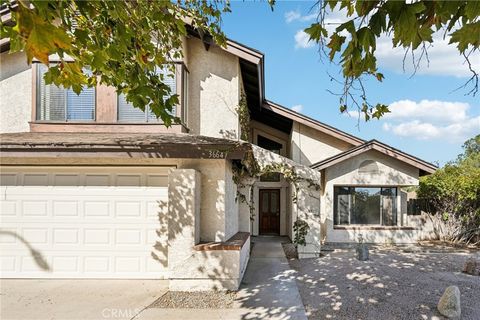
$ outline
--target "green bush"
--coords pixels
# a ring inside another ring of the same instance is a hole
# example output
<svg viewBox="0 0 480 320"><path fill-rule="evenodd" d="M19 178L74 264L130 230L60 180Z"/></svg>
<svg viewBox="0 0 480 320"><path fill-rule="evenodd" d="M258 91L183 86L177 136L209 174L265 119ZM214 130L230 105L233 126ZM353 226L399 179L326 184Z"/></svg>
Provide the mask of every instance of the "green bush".
<svg viewBox="0 0 480 320"><path fill-rule="evenodd" d="M446 164L443 168L438 169L435 173L421 178L417 194L418 198L425 199L429 213L443 224L442 230L438 232L439 238L452 241L461 241L473 243L480 243L480 135L477 136L467 141L463 144L464 151L456 160Z"/></svg>

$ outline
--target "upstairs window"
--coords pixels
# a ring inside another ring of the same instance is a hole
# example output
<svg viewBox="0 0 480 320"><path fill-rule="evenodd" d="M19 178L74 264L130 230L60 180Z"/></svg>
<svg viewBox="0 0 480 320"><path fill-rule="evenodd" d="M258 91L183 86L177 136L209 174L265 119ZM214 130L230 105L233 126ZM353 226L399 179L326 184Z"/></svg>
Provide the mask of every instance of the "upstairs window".
<svg viewBox="0 0 480 320"><path fill-rule="evenodd" d="M37 64L37 74L36 78L37 84L37 89L36 93L37 105L36 119L44 121L91 121L95 120L95 113L96 99L95 88L84 87L81 93L78 95L71 89L67 89L51 84L47 85L44 80L44 75L48 69L44 64Z"/></svg>
<svg viewBox="0 0 480 320"><path fill-rule="evenodd" d="M393 226L397 225L397 207L396 203L397 195L397 188L391 187L355 187L339 186L334 188L334 225L376 225Z"/></svg>
<svg viewBox="0 0 480 320"><path fill-rule="evenodd" d="M134 107L131 103L127 101L124 94L120 94L118 97L118 121L123 122L150 122L157 123L161 121L148 106L145 107L145 111ZM172 94L176 94L177 92L176 83L177 81L176 77L176 73L171 74L167 68L158 69L158 73L163 75L163 82L169 86ZM171 113L174 117L176 114L176 108L174 107Z"/></svg>
<svg viewBox="0 0 480 320"><path fill-rule="evenodd" d="M283 146L279 143L270 139L267 138L261 135L257 135L257 145L260 147L270 151L279 155L281 151ZM280 180L280 173L272 172L271 173L267 173L263 175L260 177L260 181L265 182L279 182Z"/></svg>

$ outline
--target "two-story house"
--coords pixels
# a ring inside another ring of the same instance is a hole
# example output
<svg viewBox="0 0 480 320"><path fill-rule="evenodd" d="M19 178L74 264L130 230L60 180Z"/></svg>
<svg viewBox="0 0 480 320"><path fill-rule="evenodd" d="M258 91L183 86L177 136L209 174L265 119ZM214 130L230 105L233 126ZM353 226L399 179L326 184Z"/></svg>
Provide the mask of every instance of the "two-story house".
<svg viewBox="0 0 480 320"><path fill-rule="evenodd" d="M356 242L360 233L367 242L410 243L424 235L421 226L407 214L404 187L418 184L419 177L434 171L435 166L375 140L366 141L267 100L264 93L264 54L229 39L225 48L206 42L192 30L183 45L184 60L177 62L175 76L169 80L172 90L180 95L180 103L174 111L183 122L167 128L148 110L135 109L112 88L104 86L86 89L80 94L44 83L42 76L46 68L40 63L27 64L23 53L8 54L8 43L2 43L0 84L1 206L0 253L2 278L168 278L172 289L193 290L216 288L237 289L249 258L250 236L273 234L294 237L293 224L300 219L309 226L304 245L299 245L300 258L319 256L321 243ZM263 175L239 176L239 171L253 158ZM242 125L239 108L243 92L246 96L249 118L248 126Z"/></svg>

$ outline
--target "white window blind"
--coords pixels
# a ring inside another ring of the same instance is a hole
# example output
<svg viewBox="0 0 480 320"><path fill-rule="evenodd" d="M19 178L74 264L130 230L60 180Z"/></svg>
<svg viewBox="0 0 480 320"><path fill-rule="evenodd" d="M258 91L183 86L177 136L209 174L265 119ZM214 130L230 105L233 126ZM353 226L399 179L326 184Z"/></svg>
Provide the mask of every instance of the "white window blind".
<svg viewBox="0 0 480 320"><path fill-rule="evenodd" d="M70 89L65 89L51 84L49 85L45 84L44 75L47 70L46 66L38 64L37 71L37 120L56 121L95 120L95 88L84 87L81 93L78 95Z"/></svg>
<svg viewBox="0 0 480 320"><path fill-rule="evenodd" d="M125 122L159 122L160 120L156 116L149 106L145 106L145 112L138 108L136 108L130 103L126 101L125 95L121 94L118 97L118 120ZM176 94L176 74L171 74L167 68L159 68L157 72L163 75L163 82L169 86L172 94ZM174 115L176 114L176 110L175 106L172 110L171 114Z"/></svg>

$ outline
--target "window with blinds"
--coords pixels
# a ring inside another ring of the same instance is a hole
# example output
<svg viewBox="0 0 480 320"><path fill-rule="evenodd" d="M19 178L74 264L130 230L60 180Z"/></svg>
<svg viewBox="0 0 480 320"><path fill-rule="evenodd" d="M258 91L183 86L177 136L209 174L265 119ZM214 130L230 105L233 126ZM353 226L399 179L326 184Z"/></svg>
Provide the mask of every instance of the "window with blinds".
<svg viewBox="0 0 480 320"><path fill-rule="evenodd" d="M95 107L96 103L95 92L95 88L84 87L81 93L78 95L72 90L56 86L52 84L47 85L44 80L44 75L47 70L46 65L38 64L37 67L37 120L54 121L90 121L95 120Z"/></svg>
<svg viewBox="0 0 480 320"><path fill-rule="evenodd" d="M124 122L160 122L162 119L157 118L153 111L151 110L149 106L145 106L145 112L138 108L135 108L132 104L127 101L125 95L121 94L118 97L118 120ZM173 95L177 92L176 83L177 81L176 77L176 73L171 74L167 68L158 68L158 74L163 74L163 82L169 86ZM174 107L171 113L172 115L176 115L176 108Z"/></svg>

